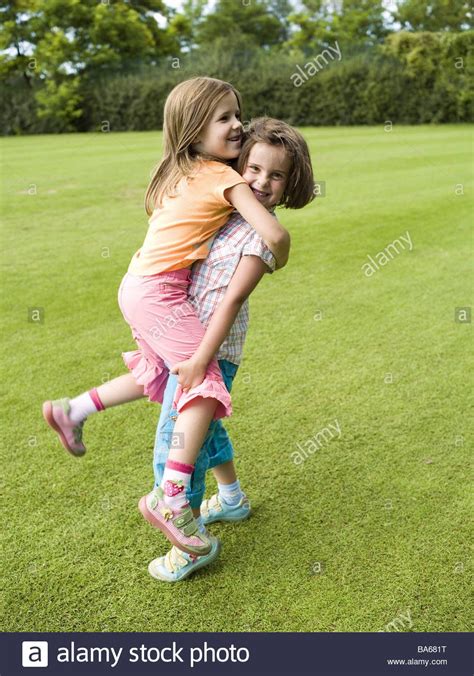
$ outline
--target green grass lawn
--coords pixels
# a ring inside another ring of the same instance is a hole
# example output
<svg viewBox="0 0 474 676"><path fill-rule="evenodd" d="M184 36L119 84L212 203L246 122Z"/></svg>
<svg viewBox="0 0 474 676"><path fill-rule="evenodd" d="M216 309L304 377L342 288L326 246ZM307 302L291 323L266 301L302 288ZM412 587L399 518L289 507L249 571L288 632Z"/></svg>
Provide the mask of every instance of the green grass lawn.
<svg viewBox="0 0 474 676"><path fill-rule="evenodd" d="M89 453L81 460L67 455L40 415L43 399L71 396L124 372L121 352L134 346L117 304L117 289L132 255L142 242L147 224L142 204L150 170L159 158L160 133L138 133L3 138L5 192L3 198L3 334L5 338L2 410L4 415L2 461L4 598L0 626L7 631L378 631L402 615L410 618L396 625L402 631L467 631L473 611L468 608L470 520L469 473L468 342L472 324L455 322L455 308L472 306L469 282L469 221L473 183L469 148L472 129L468 126L396 127L388 133L382 127L306 129L317 179L325 182L326 195L302 211L279 213L292 235L292 255L286 269L264 279L251 300L252 318L244 360L233 387L234 416L226 422L235 446L240 480L254 507L254 517L240 525L216 524L210 529L223 540L221 559L180 585L165 585L148 576L147 563L168 549L164 537L141 518L136 502L152 485L152 448L159 407L143 400L93 417L84 430ZM361 266L407 232L412 242L368 278ZM291 456L335 420L342 431L297 465ZM28 308L43 308L44 323L28 322ZM215 491L209 476L208 495Z"/></svg>

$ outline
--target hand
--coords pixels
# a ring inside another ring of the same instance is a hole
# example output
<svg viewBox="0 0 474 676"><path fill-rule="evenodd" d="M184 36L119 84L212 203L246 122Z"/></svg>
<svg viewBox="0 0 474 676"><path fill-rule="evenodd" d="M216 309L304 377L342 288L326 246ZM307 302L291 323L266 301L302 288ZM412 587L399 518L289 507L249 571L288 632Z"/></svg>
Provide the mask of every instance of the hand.
<svg viewBox="0 0 474 676"><path fill-rule="evenodd" d="M205 377L207 367L208 366L192 358L175 364L170 370L170 374L178 374L178 382L184 392L188 392L188 390L198 386L202 383Z"/></svg>

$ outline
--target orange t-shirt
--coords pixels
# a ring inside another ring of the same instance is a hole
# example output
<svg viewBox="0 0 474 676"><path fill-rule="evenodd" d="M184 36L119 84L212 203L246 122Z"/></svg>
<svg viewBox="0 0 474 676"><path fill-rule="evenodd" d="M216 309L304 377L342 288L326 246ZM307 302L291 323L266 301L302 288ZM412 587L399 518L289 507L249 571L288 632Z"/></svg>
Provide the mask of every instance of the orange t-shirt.
<svg viewBox="0 0 474 676"><path fill-rule="evenodd" d="M245 181L239 174L227 165L216 161L202 161L196 174L187 179L183 178L177 186L176 195L163 198L161 207L154 210L149 220L149 227L143 246L132 258L128 271L131 275L146 276L189 267L195 260L207 257L215 234L227 221L233 207L224 197L225 190Z"/></svg>

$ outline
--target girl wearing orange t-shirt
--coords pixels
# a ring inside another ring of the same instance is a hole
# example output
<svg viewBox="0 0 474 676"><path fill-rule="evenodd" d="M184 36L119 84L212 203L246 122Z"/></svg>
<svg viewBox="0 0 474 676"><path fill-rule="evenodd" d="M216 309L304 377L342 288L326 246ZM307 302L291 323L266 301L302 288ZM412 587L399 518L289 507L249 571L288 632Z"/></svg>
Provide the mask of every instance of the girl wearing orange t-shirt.
<svg viewBox="0 0 474 676"><path fill-rule="evenodd" d="M145 206L150 217L148 230L143 246L133 257L119 290L119 306L131 330L139 350L123 354L130 372L71 399L67 398L43 403L43 416L57 433L63 446L75 456L83 455L82 428L89 414L146 396L161 403L169 372L178 373L180 381L173 406L179 411L161 486L140 499L139 508L146 519L161 530L174 545L191 554L202 555L210 552L211 542L207 534L200 532L185 496L198 454L212 420L231 415L231 401L215 357L245 298L222 302L205 331L187 297L192 262L206 257L215 234L224 225L234 208L253 226L275 256L277 268L287 263L290 242L288 233L257 199L244 179L227 164L239 156L242 136L240 94L228 83L211 78L197 77L179 84L168 96L164 109L163 157L153 174L146 193Z"/></svg>

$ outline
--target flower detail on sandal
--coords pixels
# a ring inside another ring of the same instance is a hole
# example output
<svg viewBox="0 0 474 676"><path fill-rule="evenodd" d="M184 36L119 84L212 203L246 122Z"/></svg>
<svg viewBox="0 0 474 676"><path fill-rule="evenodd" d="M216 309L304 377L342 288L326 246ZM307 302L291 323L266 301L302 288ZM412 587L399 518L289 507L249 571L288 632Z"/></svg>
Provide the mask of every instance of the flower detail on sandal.
<svg viewBox="0 0 474 676"><path fill-rule="evenodd" d="M170 508L166 507L162 507L161 506L160 511L166 521L170 520L174 516L173 512Z"/></svg>

